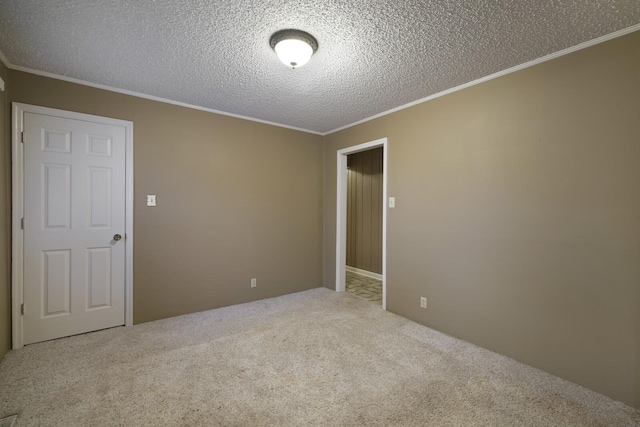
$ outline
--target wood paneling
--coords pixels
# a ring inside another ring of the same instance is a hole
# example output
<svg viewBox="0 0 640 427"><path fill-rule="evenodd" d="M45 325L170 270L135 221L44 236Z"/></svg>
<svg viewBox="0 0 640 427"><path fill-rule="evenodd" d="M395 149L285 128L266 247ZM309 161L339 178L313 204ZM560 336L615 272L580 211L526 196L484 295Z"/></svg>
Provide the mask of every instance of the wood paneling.
<svg viewBox="0 0 640 427"><path fill-rule="evenodd" d="M347 265L353 267L381 274L382 270L382 170L382 147L370 150L348 155L347 224Z"/></svg>

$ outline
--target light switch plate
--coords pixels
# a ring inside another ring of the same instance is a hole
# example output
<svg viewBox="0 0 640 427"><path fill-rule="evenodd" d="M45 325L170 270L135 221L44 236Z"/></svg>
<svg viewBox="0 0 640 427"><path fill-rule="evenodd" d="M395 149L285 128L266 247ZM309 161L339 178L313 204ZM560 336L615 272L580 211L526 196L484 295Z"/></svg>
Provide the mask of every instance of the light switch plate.
<svg viewBox="0 0 640 427"><path fill-rule="evenodd" d="M395 197L389 197L389 208L395 208Z"/></svg>
<svg viewBox="0 0 640 427"><path fill-rule="evenodd" d="M147 206L157 206L156 201L156 195L147 195Z"/></svg>

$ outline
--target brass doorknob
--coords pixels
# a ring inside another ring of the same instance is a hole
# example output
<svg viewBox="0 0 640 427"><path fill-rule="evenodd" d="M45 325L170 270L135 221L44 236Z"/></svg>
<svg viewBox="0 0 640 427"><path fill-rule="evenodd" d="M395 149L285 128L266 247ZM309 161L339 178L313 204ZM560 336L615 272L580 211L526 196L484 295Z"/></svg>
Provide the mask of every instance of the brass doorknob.
<svg viewBox="0 0 640 427"><path fill-rule="evenodd" d="M115 234L113 237L114 240L116 241L120 241L122 238L123 237L119 234Z"/></svg>

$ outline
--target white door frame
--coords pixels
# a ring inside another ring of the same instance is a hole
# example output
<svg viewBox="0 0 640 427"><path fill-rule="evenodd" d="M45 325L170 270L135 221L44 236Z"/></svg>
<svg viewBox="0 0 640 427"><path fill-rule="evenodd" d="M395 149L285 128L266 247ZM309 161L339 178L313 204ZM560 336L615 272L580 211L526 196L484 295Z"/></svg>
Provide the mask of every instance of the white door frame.
<svg viewBox="0 0 640 427"><path fill-rule="evenodd" d="M24 113L32 113L117 126L125 128L125 178L126 182L125 197L125 326L133 325L133 170L133 122L25 104L14 102L12 114L12 264L12 348L17 349L23 347L23 317L21 313L21 305L23 304L24 232L21 225L24 214L24 152L22 144L22 136L24 121Z"/></svg>
<svg viewBox="0 0 640 427"><path fill-rule="evenodd" d="M346 243L347 213L347 155L368 150L373 148L382 147L383 151L383 192L382 201L383 205L382 216L382 308L386 311L386 293L387 289L386 274L386 243L387 221L387 179L388 173L387 169L388 149L387 137L343 149L337 151L337 210L336 233L336 292L344 292L346 288L345 280L346 274Z"/></svg>

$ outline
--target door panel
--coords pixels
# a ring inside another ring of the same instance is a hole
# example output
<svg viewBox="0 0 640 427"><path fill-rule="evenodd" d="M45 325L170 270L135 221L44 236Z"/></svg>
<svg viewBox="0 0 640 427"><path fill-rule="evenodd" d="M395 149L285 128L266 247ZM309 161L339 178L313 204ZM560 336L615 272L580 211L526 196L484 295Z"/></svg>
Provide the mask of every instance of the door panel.
<svg viewBox="0 0 640 427"><path fill-rule="evenodd" d="M24 215L25 219L24 242L24 343L27 344L124 324L124 281L125 249L124 240L115 241L112 236L125 233L125 127L115 126L24 112Z"/></svg>
<svg viewBox="0 0 640 427"><path fill-rule="evenodd" d="M53 251L43 251L42 256L43 272L41 286L43 298L43 317L66 315L70 313L70 287L71 283L70 278L70 269L71 267L69 250L55 250Z"/></svg>
<svg viewBox="0 0 640 427"><path fill-rule="evenodd" d="M71 169L70 165L47 164L43 162L42 167L42 187L44 202L42 217L44 221L43 229L70 229L71 201Z"/></svg>
<svg viewBox="0 0 640 427"><path fill-rule="evenodd" d="M112 180L111 175L111 169L103 168L89 168L88 193L88 203L89 217L88 226L91 228L110 228L111 222L111 197L112 191L111 184Z"/></svg>
<svg viewBox="0 0 640 427"><path fill-rule="evenodd" d="M87 310L107 307L111 307L111 294L112 290L111 271L111 247L97 248L87 249Z"/></svg>

